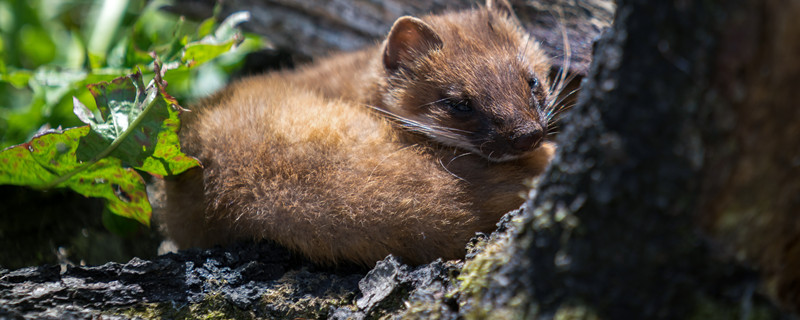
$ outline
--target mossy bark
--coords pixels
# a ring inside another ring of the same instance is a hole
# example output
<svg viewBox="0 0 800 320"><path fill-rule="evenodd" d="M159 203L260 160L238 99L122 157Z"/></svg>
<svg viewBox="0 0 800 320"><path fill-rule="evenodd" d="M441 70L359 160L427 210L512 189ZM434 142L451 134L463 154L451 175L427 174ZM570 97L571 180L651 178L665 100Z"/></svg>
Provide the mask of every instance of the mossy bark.
<svg viewBox="0 0 800 320"><path fill-rule="evenodd" d="M796 108L800 90L792 89L800 76L800 28L788 18L800 14L800 5L753 1L659 2L636 0L619 2L615 25L596 45L593 65L576 107L565 120L558 155L526 208L526 222L503 248L489 251L466 265L465 271L484 278L461 299L468 318L479 318L500 311L509 318L558 318L580 311L577 318L650 319L724 318L732 315L744 319L781 317L753 292L763 288L787 308L800 305L796 262L799 254L797 212L800 207L800 109ZM761 273L750 271L728 257L732 251Z"/></svg>

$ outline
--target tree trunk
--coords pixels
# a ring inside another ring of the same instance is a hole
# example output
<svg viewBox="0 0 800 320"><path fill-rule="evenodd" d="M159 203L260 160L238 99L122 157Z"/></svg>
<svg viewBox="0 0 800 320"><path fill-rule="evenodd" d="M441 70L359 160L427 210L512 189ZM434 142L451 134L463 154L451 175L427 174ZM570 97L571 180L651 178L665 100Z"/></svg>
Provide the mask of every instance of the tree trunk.
<svg viewBox="0 0 800 320"><path fill-rule="evenodd" d="M784 308L796 311L800 303L800 200L800 96L800 27L794 20L800 15L800 4L770 1L699 2L620 1L613 28L597 43L593 65L576 107L564 121L559 153L533 198L526 204L525 223L510 241L493 246L465 267L462 311L472 317L501 314L516 318L548 318L561 315L580 315L614 319L750 318L776 316L752 294L759 288L782 303ZM759 286L754 274L725 257L732 257L755 268L762 276Z"/></svg>

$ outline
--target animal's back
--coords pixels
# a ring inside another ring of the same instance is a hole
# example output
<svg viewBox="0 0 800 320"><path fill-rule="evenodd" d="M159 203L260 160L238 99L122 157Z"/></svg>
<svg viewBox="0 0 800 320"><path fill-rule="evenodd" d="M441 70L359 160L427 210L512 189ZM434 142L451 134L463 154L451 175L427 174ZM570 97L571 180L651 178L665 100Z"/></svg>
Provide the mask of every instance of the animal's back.
<svg viewBox="0 0 800 320"><path fill-rule="evenodd" d="M456 258L463 256L463 245L476 229L485 229L495 223L489 219L482 219L470 213L465 195L466 184L444 170L431 156L427 146L401 144L389 123L369 113L367 109L349 102L325 99L310 91L286 85L280 78L261 77L249 79L231 87L217 98L214 105L199 108L188 120L181 138L185 149L199 158L205 167L167 182L168 195L165 222L167 232L181 247L206 246L241 239L272 239L317 261L330 262L345 260L371 264L391 253L404 257L411 263L422 263L437 257Z"/></svg>

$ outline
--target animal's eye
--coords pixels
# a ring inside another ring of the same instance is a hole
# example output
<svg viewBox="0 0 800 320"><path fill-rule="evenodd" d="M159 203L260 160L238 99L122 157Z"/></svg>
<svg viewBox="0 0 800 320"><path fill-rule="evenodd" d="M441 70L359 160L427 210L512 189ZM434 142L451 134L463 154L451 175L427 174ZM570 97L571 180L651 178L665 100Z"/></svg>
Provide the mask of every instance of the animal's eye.
<svg viewBox="0 0 800 320"><path fill-rule="evenodd" d="M471 106L469 105L468 101L461 99L462 100L452 99L448 99L444 101L445 105L449 107L452 110L461 113L467 113L472 111L473 110Z"/></svg>
<svg viewBox="0 0 800 320"><path fill-rule="evenodd" d="M541 86L540 85L538 79L534 77L528 79L528 84L532 91Z"/></svg>
<svg viewBox="0 0 800 320"><path fill-rule="evenodd" d="M531 92L531 105L535 107L540 108L545 103L546 95L543 87L536 76L532 76L528 78L528 82Z"/></svg>
<svg viewBox="0 0 800 320"><path fill-rule="evenodd" d="M528 79L528 83L531 90L531 93L535 95L540 95L543 93L543 89L537 77L532 77Z"/></svg>

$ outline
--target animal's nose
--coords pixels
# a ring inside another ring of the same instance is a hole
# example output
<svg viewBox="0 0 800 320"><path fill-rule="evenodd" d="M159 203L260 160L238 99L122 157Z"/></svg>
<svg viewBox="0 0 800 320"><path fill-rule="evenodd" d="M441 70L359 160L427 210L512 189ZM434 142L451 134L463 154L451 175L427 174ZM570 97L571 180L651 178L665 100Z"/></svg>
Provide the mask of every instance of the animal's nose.
<svg viewBox="0 0 800 320"><path fill-rule="evenodd" d="M533 130L519 135L513 139L512 144L513 148L518 151L527 151L532 150L539 146L543 137L543 134L541 130Z"/></svg>

